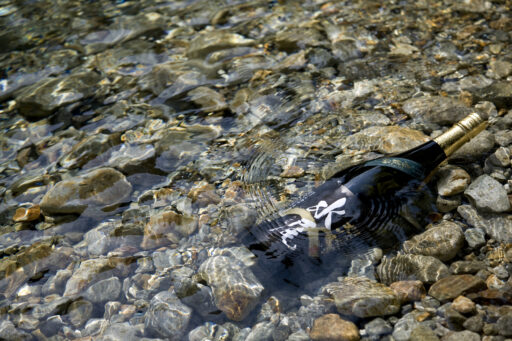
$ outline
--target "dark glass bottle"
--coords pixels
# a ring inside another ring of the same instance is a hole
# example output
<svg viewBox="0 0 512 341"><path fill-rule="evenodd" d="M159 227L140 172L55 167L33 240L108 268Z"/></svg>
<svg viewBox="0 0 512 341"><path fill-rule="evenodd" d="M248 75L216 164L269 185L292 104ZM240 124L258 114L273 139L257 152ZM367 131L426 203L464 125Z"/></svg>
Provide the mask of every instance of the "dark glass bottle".
<svg viewBox="0 0 512 341"><path fill-rule="evenodd" d="M294 204L277 219L264 222L251 228L242 238L243 243L264 263L277 263L286 268L295 263L296 259L322 259L323 255L335 253L349 255L359 253L362 249L374 246L385 248L391 247L404 240L412 233L419 232L424 227L413 220L416 206L410 203L419 200L423 192L423 185L441 162L486 127L487 123L478 113L472 113L438 137L415 148L391 157L383 157L350 167L337 173L311 193Z"/></svg>

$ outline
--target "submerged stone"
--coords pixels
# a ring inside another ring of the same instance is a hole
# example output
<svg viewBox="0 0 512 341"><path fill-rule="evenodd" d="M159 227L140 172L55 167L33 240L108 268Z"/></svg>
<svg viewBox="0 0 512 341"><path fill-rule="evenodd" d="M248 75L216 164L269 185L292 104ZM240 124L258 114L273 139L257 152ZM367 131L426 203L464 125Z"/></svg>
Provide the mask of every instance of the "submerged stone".
<svg viewBox="0 0 512 341"><path fill-rule="evenodd" d="M429 256L406 254L408 255L399 255L392 257L384 257L377 268L377 272L378 276L383 283L390 284L397 281L410 280L419 280L426 283L432 283L440 279L449 275L449 270L446 265L436 258Z"/></svg>
<svg viewBox="0 0 512 341"><path fill-rule="evenodd" d="M412 98L404 102L402 109L413 118L420 118L425 121L443 125L447 125L455 123L471 113L472 109L470 108L463 102L454 98L439 96L432 96L430 97L424 96L422 97Z"/></svg>
<svg viewBox="0 0 512 341"><path fill-rule="evenodd" d="M326 314L316 319L313 324L310 334L311 339L315 341L333 340L356 341L360 339L358 327L354 323L343 319L337 314Z"/></svg>
<svg viewBox="0 0 512 341"><path fill-rule="evenodd" d="M101 168L89 172L70 180L60 181L45 194L40 203L41 209L45 215L62 214L80 214L89 208L106 209L123 202L128 198L132 191L132 187L123 174L111 168Z"/></svg>
<svg viewBox="0 0 512 341"><path fill-rule="evenodd" d="M197 229L197 219L193 217L176 213L172 211L165 211L158 214L151 216L150 220L146 225L144 231L144 238L141 247L147 249L156 247L171 243L178 243L181 239L190 235Z"/></svg>
<svg viewBox="0 0 512 341"><path fill-rule="evenodd" d="M428 137L419 131L405 127L395 126L390 126L380 127L376 126L365 129L346 138L345 145L349 148L357 150L365 150L376 151L387 154L392 153L397 153L405 151L415 147L429 140Z"/></svg>
<svg viewBox="0 0 512 341"><path fill-rule="evenodd" d="M487 287L483 280L473 275L466 274L464 275L452 275L439 280L430 287L429 291L429 295L441 301L455 298L461 295L468 293L476 292L481 290L485 290Z"/></svg>
<svg viewBox="0 0 512 341"><path fill-rule="evenodd" d="M512 221L508 219L508 215L504 214L480 213L470 205L460 205L457 211L468 223L470 225L476 228L479 228L484 231L490 236L499 242L510 243L512 242ZM475 245L482 245L482 236L476 235Z"/></svg>
<svg viewBox="0 0 512 341"><path fill-rule="evenodd" d="M174 293L167 291L162 291L154 296L151 301L148 311L146 315L144 324L147 331L156 336L162 338L179 340L182 337L188 325L191 318L192 310L187 306L180 302Z"/></svg>
<svg viewBox="0 0 512 341"><path fill-rule="evenodd" d="M249 268L244 265L241 261L223 256L215 256L207 259L199 268L198 275L207 282L212 289L216 304L219 309L224 312L229 319L237 321L243 320L252 310L258 302L264 288Z"/></svg>
<svg viewBox="0 0 512 341"><path fill-rule="evenodd" d="M474 206L478 209L485 212L493 212L497 213L506 211L510 209L510 204L506 190L499 182L488 175L484 174L473 181L465 191L464 193L468 198L472 204Z"/></svg>

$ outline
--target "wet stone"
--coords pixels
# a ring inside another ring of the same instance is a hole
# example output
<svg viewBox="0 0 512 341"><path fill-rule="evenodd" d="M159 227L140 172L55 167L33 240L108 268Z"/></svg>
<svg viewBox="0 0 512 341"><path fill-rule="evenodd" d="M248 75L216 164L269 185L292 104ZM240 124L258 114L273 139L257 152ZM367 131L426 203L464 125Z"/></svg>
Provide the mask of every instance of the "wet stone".
<svg viewBox="0 0 512 341"><path fill-rule="evenodd" d="M66 168L71 169L81 167L90 161L107 151L116 144L115 137L111 135L103 134L96 134L85 138L73 146L71 150L59 161L60 165Z"/></svg>
<svg viewBox="0 0 512 341"><path fill-rule="evenodd" d="M468 330L474 332L479 333L482 331L484 323L482 315L478 314L480 315L476 315L469 318L463 323L463 327Z"/></svg>
<svg viewBox="0 0 512 341"><path fill-rule="evenodd" d="M408 313L399 319L395 324L393 330L392 336L395 340L400 341L409 341L412 332L419 323L416 319L413 313Z"/></svg>
<svg viewBox="0 0 512 341"><path fill-rule="evenodd" d="M163 245L167 245L170 243L178 243L181 239L194 233L197 227L197 219L192 217L176 213L172 211L164 211L152 216L144 229L144 238L141 245L142 248L147 249L158 247Z"/></svg>
<svg viewBox="0 0 512 341"><path fill-rule="evenodd" d="M464 193L474 207L484 212L493 212L497 213L506 211L510 209L510 203L505 189L499 182L487 175L482 175L473 181L465 191Z"/></svg>
<svg viewBox="0 0 512 341"><path fill-rule="evenodd" d="M429 140L428 137L419 131L404 127L396 126L386 126L384 127L369 127L346 138L344 144L349 148L357 150L365 150L375 151L388 154L391 153L399 153L415 147Z"/></svg>
<svg viewBox="0 0 512 341"><path fill-rule="evenodd" d="M421 324L417 326L411 331L410 337L410 341L435 341L439 340L439 339L433 330L427 326Z"/></svg>
<svg viewBox="0 0 512 341"><path fill-rule="evenodd" d="M228 107L224 96L220 93L212 89L207 87L202 86L192 90L188 92L188 95L193 102L200 107L203 112L213 112L225 110Z"/></svg>
<svg viewBox="0 0 512 341"><path fill-rule="evenodd" d="M469 228L464 231L464 233L466 241L470 248L477 248L482 246L486 244L485 236L485 232L480 228Z"/></svg>
<svg viewBox="0 0 512 341"><path fill-rule="evenodd" d="M0 322L0 338L4 340L31 340L32 336L24 331L20 330L17 329L11 321L7 320L4 320Z"/></svg>
<svg viewBox="0 0 512 341"><path fill-rule="evenodd" d="M174 293L167 291L162 291L152 298L145 320L145 327L147 331L156 336L161 338L180 339L185 331L190 320L192 311L189 307L180 302Z"/></svg>
<svg viewBox="0 0 512 341"><path fill-rule="evenodd" d="M503 78L511 74L512 72L512 63L502 60L491 60L489 64L490 68L494 75L498 78Z"/></svg>
<svg viewBox="0 0 512 341"><path fill-rule="evenodd" d="M121 291L121 284L120 280L116 277L111 277L111 278L99 281L90 286L84 293L84 298L94 303L97 303L109 301L114 301L118 298Z"/></svg>
<svg viewBox="0 0 512 341"><path fill-rule="evenodd" d="M457 195L449 197L438 196L436 202L436 207L440 210L438 211L446 213L455 209L460 205L462 200L461 195Z"/></svg>
<svg viewBox="0 0 512 341"><path fill-rule="evenodd" d="M467 187L471 181L470 176L466 171L461 168L453 166L448 166L440 169L438 173L439 177L437 184L438 193L443 196L450 196L464 192Z"/></svg>
<svg viewBox="0 0 512 341"><path fill-rule="evenodd" d="M390 334L393 330L392 326L386 321L384 319L380 318L376 318L371 321L365 324L364 328L366 332L366 334L372 337L376 337L378 336Z"/></svg>
<svg viewBox="0 0 512 341"><path fill-rule="evenodd" d="M452 303L451 307L457 311L462 314L468 314L476 312L476 306L474 302L467 298L463 296L458 296Z"/></svg>
<svg viewBox="0 0 512 341"><path fill-rule="evenodd" d="M56 316L52 316L50 317L39 325L39 328L44 335L48 337L49 337L58 333L61 328L65 325L63 321L62 320L61 316L57 315Z"/></svg>
<svg viewBox="0 0 512 341"><path fill-rule="evenodd" d="M139 329L135 326L131 325L127 322L122 323L114 323L105 328L105 329L101 335L101 340L109 341L113 340L134 341L141 340L139 333Z"/></svg>
<svg viewBox="0 0 512 341"><path fill-rule="evenodd" d="M487 267L485 263L481 261L455 261L457 262L453 262L450 266L450 271L454 274L474 274L481 270L485 270Z"/></svg>
<svg viewBox="0 0 512 341"><path fill-rule="evenodd" d="M426 291L421 281L401 281L395 282L390 284L390 288L396 293L402 303L409 302L418 301L425 297Z"/></svg>
<svg viewBox="0 0 512 341"><path fill-rule="evenodd" d="M375 316L380 316L393 314L399 311L400 307L400 303L399 299L393 290L382 284L368 279L364 277L344 277L341 282L333 282L321 288L321 292L334 298L335 304L337 309L341 314L358 316L363 318Z"/></svg>
<svg viewBox="0 0 512 341"><path fill-rule="evenodd" d="M479 341L481 340L480 335L474 332L467 330L464 331L448 333L444 338L443 336L443 341L457 341L461 340L470 341Z"/></svg>
<svg viewBox="0 0 512 341"><path fill-rule="evenodd" d="M224 256L215 256L209 258L201 264L198 273L199 277L206 281L208 285L212 288L216 306L225 313L228 318L232 320L239 321L243 320L255 306L258 302L264 288L248 267L238 260Z"/></svg>
<svg viewBox="0 0 512 341"><path fill-rule="evenodd" d="M422 97L412 98L404 102L402 108L406 114L410 115L413 118L420 118L425 121L443 125L450 125L460 120L471 113L472 109L470 108L463 102L454 98L439 96L434 96L430 97L424 96Z"/></svg>
<svg viewBox="0 0 512 341"><path fill-rule="evenodd" d="M41 212L39 205L31 205L28 207L21 207L17 209L12 219L16 222L28 222L33 221L39 219Z"/></svg>
<svg viewBox="0 0 512 341"><path fill-rule="evenodd" d="M66 77L60 78L48 78L26 88L18 95L16 99L18 103L20 113L25 116L31 118L37 118L46 117L60 107L86 98L92 96L97 88L101 77L95 72L85 72L81 73L76 73Z"/></svg>
<svg viewBox="0 0 512 341"><path fill-rule="evenodd" d="M455 257L456 255L462 247L464 242L464 235L460 226L455 223L448 221L444 221L430 228L426 231L410 239L403 244L403 248L407 253L420 254L426 256L432 256L442 261L447 261Z"/></svg>
<svg viewBox="0 0 512 341"><path fill-rule="evenodd" d="M471 161L474 160L479 159L489 153L493 148L495 143L495 139L494 135L489 131L485 130L465 144L453 154L450 157L450 159Z"/></svg>
<svg viewBox="0 0 512 341"><path fill-rule="evenodd" d="M461 205L456 211L472 226L483 230L491 237L500 242L508 243L512 242L512 221L504 214L487 214L483 213L481 214L475 210L471 205Z"/></svg>
<svg viewBox="0 0 512 341"><path fill-rule="evenodd" d="M508 314L499 318L497 322L497 326L499 331L499 334L503 336L508 337L512 336L512 314Z"/></svg>
<svg viewBox="0 0 512 341"><path fill-rule="evenodd" d="M191 58L199 58L204 57L208 54L215 51L236 47L250 46L254 44L254 40L246 38L239 34L232 33L225 31L213 31L211 32L207 32L196 36L191 42L187 51L187 55Z"/></svg>
<svg viewBox="0 0 512 341"><path fill-rule="evenodd" d="M315 341L324 341L328 340L345 341L356 341L360 339L358 327L354 323L344 320L337 314L328 314L320 317L315 320L310 334L311 339Z"/></svg>
<svg viewBox="0 0 512 341"><path fill-rule="evenodd" d="M71 324L76 327L80 327L92 316L93 306L91 302L84 300L79 300L71 303L68 308L67 315Z"/></svg>
<svg viewBox="0 0 512 341"><path fill-rule="evenodd" d="M271 322L267 322L263 321L265 322L260 322L255 324L252 328L248 335L247 335L245 340L248 341L269 340L273 340L272 335L275 329L275 323Z"/></svg>
<svg viewBox="0 0 512 341"><path fill-rule="evenodd" d="M446 265L436 258L430 256L416 255L398 255L394 257L384 257L377 269L377 273L379 278L383 283L390 284L397 281L410 280L418 280L427 283L433 283L440 279L449 275L449 270Z"/></svg>
<svg viewBox="0 0 512 341"><path fill-rule="evenodd" d="M477 277L469 274L462 275L452 275L439 280L431 286L428 293L435 298L441 301L455 298L466 293L470 293L475 292L486 289L487 287L484 281Z"/></svg>
<svg viewBox="0 0 512 341"><path fill-rule="evenodd" d="M71 180L60 181L45 194L40 204L42 210L45 215L60 214L80 214L89 208L105 209L124 202L129 196L132 190L132 186L121 173L111 168L100 168L84 174Z"/></svg>

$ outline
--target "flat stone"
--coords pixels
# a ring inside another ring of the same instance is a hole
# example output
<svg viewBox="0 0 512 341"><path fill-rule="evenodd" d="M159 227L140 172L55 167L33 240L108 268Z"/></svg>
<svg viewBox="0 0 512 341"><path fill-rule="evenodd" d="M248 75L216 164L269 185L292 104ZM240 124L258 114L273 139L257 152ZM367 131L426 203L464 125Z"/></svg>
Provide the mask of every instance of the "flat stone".
<svg viewBox="0 0 512 341"><path fill-rule="evenodd" d="M22 90L19 94L16 99L18 103L20 112L23 116L31 118L41 118L47 116L62 106L84 99L93 95L95 90L99 87L100 75L95 72L83 72L60 78L46 78Z"/></svg>
<svg viewBox="0 0 512 341"><path fill-rule="evenodd" d="M424 286L421 281L416 281L413 280L409 281L401 281L395 282L390 284L390 288L396 293L402 303L418 301L422 299L426 296L426 291Z"/></svg>
<svg viewBox="0 0 512 341"><path fill-rule="evenodd" d="M363 318L375 316L380 316L394 314L400 310L400 302L398 297L393 290L385 285L376 282L364 277L345 277L339 282L329 283L321 289L322 293L333 297L338 311L342 314L349 315L354 315Z"/></svg>
<svg viewBox="0 0 512 341"><path fill-rule="evenodd" d="M348 148L356 150L364 150L375 151L387 154L402 152L413 148L429 140L429 138L420 131L400 126L383 126L385 127L373 126L375 127L370 127L347 137L344 143Z"/></svg>
<svg viewBox="0 0 512 341"><path fill-rule="evenodd" d="M413 118L420 118L426 121L442 125L447 125L455 123L471 113L472 109L468 107L465 103L457 99L443 96L424 96L422 97L412 98L404 102L402 109Z"/></svg>
<svg viewBox="0 0 512 341"><path fill-rule="evenodd" d="M445 341L457 341L461 340L468 341L479 341L481 340L480 335L474 332L467 330L463 331L457 332L451 332L444 336L442 340Z"/></svg>
<svg viewBox="0 0 512 341"><path fill-rule="evenodd" d="M460 226L455 223L448 221L443 221L440 223L430 228L424 232L411 238L404 243L403 248L405 252L427 256L432 256L442 261L447 261L455 257L464 244L464 235Z"/></svg>
<svg viewBox="0 0 512 341"><path fill-rule="evenodd" d="M475 276L467 274L462 275L453 275L443 278L439 280L430 287L429 291L429 295L441 301L452 299L457 297L466 293L470 293L475 292L488 288L483 280Z"/></svg>
<svg viewBox="0 0 512 341"><path fill-rule="evenodd" d="M446 265L436 258L429 256L406 254L408 255L399 255L392 257L384 257L377 268L377 273L381 282L388 284L399 281L408 280L418 280L427 283L433 283L440 279L449 275L449 271Z"/></svg>
<svg viewBox="0 0 512 341"><path fill-rule="evenodd" d="M464 192L464 193L474 207L484 212L491 212L498 213L508 211L510 208L510 203L505 188L498 181L485 174L474 180Z"/></svg>
<svg viewBox="0 0 512 341"><path fill-rule="evenodd" d="M313 326L310 335L311 339L315 341L355 341L360 340L359 331L356 325L352 322L344 320L337 314L327 314L318 318L313 322Z"/></svg>
<svg viewBox="0 0 512 341"><path fill-rule="evenodd" d="M450 266L450 271L454 274L474 274L481 270L483 270L487 268L486 264L484 262L480 261L455 261L457 262L453 262Z"/></svg>
<svg viewBox="0 0 512 341"><path fill-rule="evenodd" d="M197 218L173 212L174 211L164 211L151 216L150 220L146 225L144 229L144 236L141 246L143 249L148 249L170 244L171 243L178 243L181 239L190 235L197 229Z"/></svg>
<svg viewBox="0 0 512 341"><path fill-rule="evenodd" d="M248 267L244 263L239 260L224 256L214 256L209 258L201 264L198 273L199 277L206 281L212 289L216 304L219 309L224 312L229 319L236 321L242 321L257 304L264 288Z"/></svg>
<svg viewBox="0 0 512 341"><path fill-rule="evenodd" d="M127 199L131 193L132 187L123 174L111 168L101 168L89 172L81 176L68 180L60 181L45 194L40 203L40 207L45 215L60 214L81 214L88 208L105 209L121 203Z"/></svg>
<svg viewBox="0 0 512 341"><path fill-rule="evenodd" d="M154 296L151 301L145 319L145 328L152 334L158 337L168 339L181 339L189 323L192 313L192 309L180 302L174 293L167 291L162 291Z"/></svg>
<svg viewBox="0 0 512 341"><path fill-rule="evenodd" d="M87 163L110 149L117 143L115 137L107 134L95 134L85 138L73 146L71 150L61 158L59 162L61 166L70 169L81 167Z"/></svg>
<svg viewBox="0 0 512 341"><path fill-rule="evenodd" d="M507 243L512 243L512 220L508 218L508 215L502 214L480 213L470 205L462 205L458 207L457 212L466 220L468 224L476 228L479 228L486 232L487 235L500 242Z"/></svg>
<svg viewBox="0 0 512 341"><path fill-rule="evenodd" d="M458 167L452 166L447 166L440 169L438 173L439 177L437 184L438 193L443 196L450 196L464 192L471 180L470 175L463 169Z"/></svg>

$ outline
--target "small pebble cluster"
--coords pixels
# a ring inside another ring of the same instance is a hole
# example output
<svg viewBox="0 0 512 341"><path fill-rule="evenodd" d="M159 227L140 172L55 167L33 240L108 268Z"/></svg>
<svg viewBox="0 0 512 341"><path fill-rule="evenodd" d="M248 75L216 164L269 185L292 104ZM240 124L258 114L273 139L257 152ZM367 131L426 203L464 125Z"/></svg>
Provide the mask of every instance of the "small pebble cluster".
<svg viewBox="0 0 512 341"><path fill-rule="evenodd" d="M509 0L367 1L181 1L23 1L1 0L0 5L0 321L0 340L228 340L232 341L369 340L465 340L500 341L512 338L512 167L512 4ZM286 206L341 169L361 161L406 150L431 139L474 110L491 116L495 123L457 151L431 180L437 212L435 222L388 253L376 247L346 260L349 269L322 275L304 274L304 288L295 288L259 277L257 261L237 237L269 212Z"/></svg>

